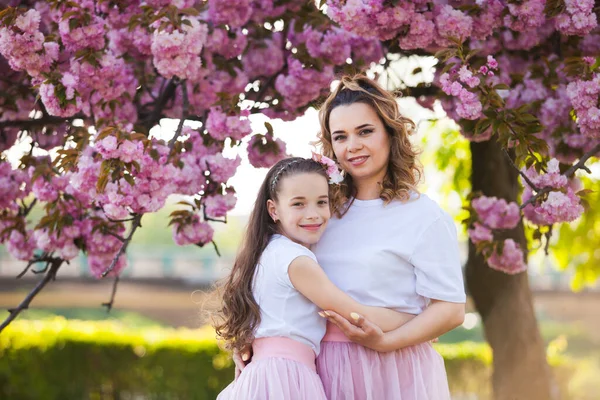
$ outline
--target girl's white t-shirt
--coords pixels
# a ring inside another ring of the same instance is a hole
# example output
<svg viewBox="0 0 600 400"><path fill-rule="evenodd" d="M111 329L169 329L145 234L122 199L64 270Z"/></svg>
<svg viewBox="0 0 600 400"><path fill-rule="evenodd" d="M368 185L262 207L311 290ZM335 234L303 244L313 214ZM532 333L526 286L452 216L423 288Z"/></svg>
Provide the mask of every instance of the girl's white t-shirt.
<svg viewBox="0 0 600 400"><path fill-rule="evenodd" d="M255 338L268 337L288 337L310 346L318 356L321 340L325 334L326 326L325 320L318 315L319 308L295 289L290 280L288 273L289 266L293 260L301 256L308 256L316 262L316 258L312 251L282 235L276 234L272 238L261 256L255 273L253 285L253 295L261 310L261 321L255 331Z"/></svg>
<svg viewBox="0 0 600 400"><path fill-rule="evenodd" d="M385 307L406 313L419 314L425 309L431 299L462 303L466 301L462 272L459 256L456 228L451 217L426 195L414 193L410 200L405 203L395 200L386 205L383 200L355 200L343 218L332 218L325 232L318 243L312 249L330 280L357 301L366 305Z"/></svg>

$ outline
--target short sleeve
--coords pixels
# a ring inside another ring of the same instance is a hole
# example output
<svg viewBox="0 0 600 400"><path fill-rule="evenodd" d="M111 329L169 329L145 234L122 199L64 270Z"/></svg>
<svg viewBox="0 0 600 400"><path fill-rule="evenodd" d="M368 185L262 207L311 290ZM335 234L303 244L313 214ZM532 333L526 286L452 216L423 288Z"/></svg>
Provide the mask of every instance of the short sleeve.
<svg viewBox="0 0 600 400"><path fill-rule="evenodd" d="M464 303L466 298L460 261L456 228L450 216L444 213L425 230L418 241L410 260L411 264L415 267L416 281L416 290L418 294L426 298L458 303Z"/></svg>
<svg viewBox="0 0 600 400"><path fill-rule="evenodd" d="M316 256L314 254L311 250L286 238L281 238L279 245L280 245L277 252L277 269L281 282L288 286L294 288L289 277L288 270L291 263L297 258L301 256L306 256L317 262Z"/></svg>

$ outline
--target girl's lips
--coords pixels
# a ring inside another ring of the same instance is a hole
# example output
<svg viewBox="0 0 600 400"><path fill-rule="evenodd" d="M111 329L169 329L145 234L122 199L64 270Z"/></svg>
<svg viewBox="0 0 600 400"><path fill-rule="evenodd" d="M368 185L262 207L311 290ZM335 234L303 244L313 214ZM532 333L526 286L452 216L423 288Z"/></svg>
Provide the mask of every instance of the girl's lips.
<svg viewBox="0 0 600 400"><path fill-rule="evenodd" d="M310 225L300 225L301 228L312 231L318 231L322 224L312 224Z"/></svg>
<svg viewBox="0 0 600 400"><path fill-rule="evenodd" d="M368 156L358 156L360 157L355 157L348 159L348 162L352 164L354 166L358 166L363 164L368 158Z"/></svg>

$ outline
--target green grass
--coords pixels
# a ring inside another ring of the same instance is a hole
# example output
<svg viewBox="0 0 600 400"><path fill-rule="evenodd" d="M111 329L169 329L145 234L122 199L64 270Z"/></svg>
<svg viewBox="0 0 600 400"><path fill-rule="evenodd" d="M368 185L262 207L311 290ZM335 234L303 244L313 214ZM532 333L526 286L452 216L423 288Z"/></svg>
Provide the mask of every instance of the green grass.
<svg viewBox="0 0 600 400"><path fill-rule="evenodd" d="M167 327L167 325L155 320L146 317L138 313L134 312L116 310L112 310L108 314L105 308L100 307L96 308L62 308L40 309L31 309L23 311L17 318L17 320L43 320L41 321L51 320L57 317L62 317L68 320L101 321L118 321L123 325L130 328L140 328ZM0 311L0 317L3 321L8 315L7 311Z"/></svg>

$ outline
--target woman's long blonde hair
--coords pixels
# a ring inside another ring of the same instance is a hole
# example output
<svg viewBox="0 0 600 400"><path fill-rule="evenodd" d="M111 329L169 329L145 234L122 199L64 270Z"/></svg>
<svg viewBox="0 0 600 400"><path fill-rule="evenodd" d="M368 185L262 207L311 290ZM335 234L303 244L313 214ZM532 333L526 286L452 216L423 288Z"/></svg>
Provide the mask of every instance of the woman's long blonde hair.
<svg viewBox="0 0 600 400"><path fill-rule="evenodd" d="M417 158L419 152L410 142L409 137L414 131L416 127L413 121L401 115L395 97L374 81L363 75L342 77L339 84L326 99L319 110L320 130L318 137L317 145L321 146L324 155L337 161L333 149L329 124L330 114L335 107L350 105L356 103L363 103L372 107L381 120L389 136L390 142L390 154L387 172L382 183L380 198L388 203L394 199L406 201L410 198L411 192L417 192L416 187L422 176L422 170ZM356 195L356 188L350 175L346 173L342 184L336 186L333 190L331 202L333 212L341 216L348 210L348 200Z"/></svg>

